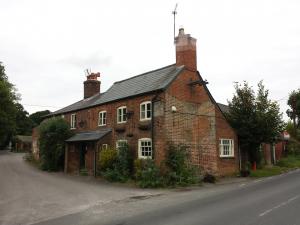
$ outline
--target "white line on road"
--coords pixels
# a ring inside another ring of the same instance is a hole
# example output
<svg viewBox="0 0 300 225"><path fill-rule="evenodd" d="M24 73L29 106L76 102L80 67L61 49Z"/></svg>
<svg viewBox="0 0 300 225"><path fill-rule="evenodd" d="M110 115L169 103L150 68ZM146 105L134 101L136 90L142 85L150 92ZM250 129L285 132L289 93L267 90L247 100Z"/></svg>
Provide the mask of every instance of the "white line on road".
<svg viewBox="0 0 300 225"><path fill-rule="evenodd" d="M264 213L259 214L260 217L264 216L269 213L276 209L277 209L285 205L286 205L300 197L300 195L296 195L298 196L295 196L291 198L284 202L283 202L276 206L263 212Z"/></svg>

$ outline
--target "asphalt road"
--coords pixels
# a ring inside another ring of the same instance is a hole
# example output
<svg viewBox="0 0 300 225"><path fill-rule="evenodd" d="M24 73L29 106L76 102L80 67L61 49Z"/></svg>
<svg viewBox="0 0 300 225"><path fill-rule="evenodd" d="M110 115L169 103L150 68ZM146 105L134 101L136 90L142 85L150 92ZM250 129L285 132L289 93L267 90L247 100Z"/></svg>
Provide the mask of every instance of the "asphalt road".
<svg viewBox="0 0 300 225"><path fill-rule="evenodd" d="M26 163L23 159L24 154L16 153L10 153L6 151L0 151L0 225L25 225L50 220L64 216L82 212L93 207L97 207L97 211L101 212L101 208L108 203L120 201L123 199L139 196L155 195L158 191L146 190L142 190L135 188L114 185L101 181L96 180L92 177L72 176L61 173L50 173L41 171Z"/></svg>
<svg viewBox="0 0 300 225"><path fill-rule="evenodd" d="M169 191L163 190L141 190L115 186L83 179L75 179L69 176L40 172L22 162L20 158L13 155L0 155L0 224L18 224L22 225L31 223L35 225L145 225L243 225L300 225L300 169L287 174L259 180L243 180L243 182L213 185L205 185L199 188L178 189ZM3 186L3 178L7 179ZM37 205L43 206L39 210ZM32 214L27 211L31 208ZM38 191L42 189L47 192ZM34 216L41 219L36 220ZM45 203L49 202L50 206Z"/></svg>
<svg viewBox="0 0 300 225"><path fill-rule="evenodd" d="M227 225L300 225L300 171L296 171L285 175L271 178L264 180L259 180L245 184L240 184L232 190L207 197L197 197L197 192L192 193L188 200L168 207L158 207L152 211L106 224L147 225L214 225Z"/></svg>
<svg viewBox="0 0 300 225"><path fill-rule="evenodd" d="M144 199L134 199L106 205L102 212L97 212L97 208L90 209L84 212L78 213L37 224L35 225L65 225L69 224L76 225L175 225L300 225L300 169L284 175L277 176L270 178L254 180L249 180L243 183L237 183L222 185L206 185L200 188L178 190Z"/></svg>

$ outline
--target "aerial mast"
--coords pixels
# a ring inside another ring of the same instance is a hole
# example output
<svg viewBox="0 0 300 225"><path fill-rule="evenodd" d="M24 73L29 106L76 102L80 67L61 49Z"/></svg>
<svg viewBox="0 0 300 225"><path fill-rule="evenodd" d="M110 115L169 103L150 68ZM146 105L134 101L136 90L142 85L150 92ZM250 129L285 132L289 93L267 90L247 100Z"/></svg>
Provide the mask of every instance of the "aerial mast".
<svg viewBox="0 0 300 225"><path fill-rule="evenodd" d="M176 9L177 11L177 8L178 4L176 3L174 10L175 11L172 11L173 16L174 14L174 41L175 39L175 28L176 30L175 25L175 18L177 13Z"/></svg>

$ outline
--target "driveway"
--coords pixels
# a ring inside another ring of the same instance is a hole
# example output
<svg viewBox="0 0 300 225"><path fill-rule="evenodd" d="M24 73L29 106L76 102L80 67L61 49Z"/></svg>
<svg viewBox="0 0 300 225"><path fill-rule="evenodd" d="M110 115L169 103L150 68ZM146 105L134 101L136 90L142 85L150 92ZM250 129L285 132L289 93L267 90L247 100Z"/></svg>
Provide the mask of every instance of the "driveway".
<svg viewBox="0 0 300 225"><path fill-rule="evenodd" d="M96 180L91 177L73 176L60 173L50 173L41 171L26 163L23 159L24 154L10 153L6 151L0 151L0 225L23 225L35 223L71 214L79 213L93 207L100 209L102 205L113 202L132 197L143 196L149 196L157 194L160 191L145 190L109 184L103 181Z"/></svg>

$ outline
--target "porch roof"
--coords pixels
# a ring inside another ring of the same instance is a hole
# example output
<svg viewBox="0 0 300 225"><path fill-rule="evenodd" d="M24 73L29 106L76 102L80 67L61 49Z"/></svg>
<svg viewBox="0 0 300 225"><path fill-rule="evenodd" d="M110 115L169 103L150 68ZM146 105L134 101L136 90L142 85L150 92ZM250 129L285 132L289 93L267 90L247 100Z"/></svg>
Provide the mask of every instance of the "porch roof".
<svg viewBox="0 0 300 225"><path fill-rule="evenodd" d="M87 141L95 141L99 140L106 135L112 131L111 127L106 129L104 129L93 131L89 131L77 133L73 136L66 140L64 141L68 142L72 142Z"/></svg>

